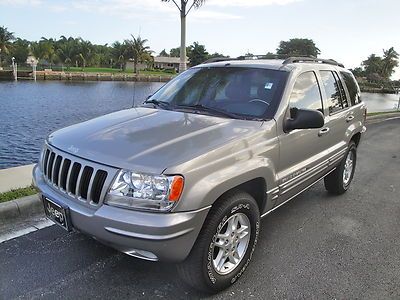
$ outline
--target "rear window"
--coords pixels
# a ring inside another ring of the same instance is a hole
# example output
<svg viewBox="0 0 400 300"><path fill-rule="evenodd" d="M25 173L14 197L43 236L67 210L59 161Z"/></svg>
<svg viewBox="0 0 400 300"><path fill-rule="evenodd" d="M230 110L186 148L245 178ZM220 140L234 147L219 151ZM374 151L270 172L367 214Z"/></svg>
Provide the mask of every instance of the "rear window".
<svg viewBox="0 0 400 300"><path fill-rule="evenodd" d="M340 90L340 85L338 81L336 79L333 72L331 71L320 71L320 73L322 81L326 95L327 102L329 110L329 114L333 114L340 111L345 108L347 107L347 101L344 101Z"/></svg>
<svg viewBox="0 0 400 300"><path fill-rule="evenodd" d="M360 91L355 79L352 73L341 71L340 74L342 77L344 81L348 91L350 99L351 104L354 105L360 103Z"/></svg>
<svg viewBox="0 0 400 300"><path fill-rule="evenodd" d="M349 106L346 93L343 86L342 82L339 77L339 75L335 72L333 72L335 78L338 85L340 91L342 107L345 108L347 108Z"/></svg>
<svg viewBox="0 0 400 300"><path fill-rule="evenodd" d="M153 99L170 103L170 108L178 110L180 105L190 106L199 105L210 107L245 116L260 118L272 118L278 105L288 76L288 72L259 68L231 67L215 67L201 68L191 68L178 76L163 87L149 99Z"/></svg>

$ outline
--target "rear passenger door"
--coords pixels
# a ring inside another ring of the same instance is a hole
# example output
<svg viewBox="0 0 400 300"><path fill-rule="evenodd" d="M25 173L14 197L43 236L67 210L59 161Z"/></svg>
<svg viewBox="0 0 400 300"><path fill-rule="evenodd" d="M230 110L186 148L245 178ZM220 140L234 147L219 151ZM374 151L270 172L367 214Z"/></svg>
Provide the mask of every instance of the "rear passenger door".
<svg viewBox="0 0 400 300"><path fill-rule="evenodd" d="M321 81L322 92L325 106L325 118L324 135L326 135L327 151L329 154L329 165L334 165L342 158L347 148L347 142L346 133L349 125L354 118L354 116L349 104L346 93L344 89L343 84L337 72L333 70L320 70L319 73Z"/></svg>

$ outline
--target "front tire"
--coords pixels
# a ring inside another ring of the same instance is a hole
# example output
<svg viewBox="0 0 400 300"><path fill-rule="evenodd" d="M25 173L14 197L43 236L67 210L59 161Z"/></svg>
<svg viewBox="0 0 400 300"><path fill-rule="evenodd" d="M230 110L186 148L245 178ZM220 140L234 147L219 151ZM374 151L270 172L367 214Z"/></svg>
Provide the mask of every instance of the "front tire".
<svg viewBox="0 0 400 300"><path fill-rule="evenodd" d="M204 292L213 293L223 290L236 282L246 269L250 262L257 243L259 233L260 221L260 215L258 206L254 198L247 193L239 191L235 191L223 196L213 207L209 213L205 221L202 229L189 255L185 261L178 266L178 271L181 277L186 283L194 288Z"/></svg>
<svg viewBox="0 0 400 300"><path fill-rule="evenodd" d="M352 181L354 175L356 164L357 155L357 151L356 144L352 141L351 141L347 152L345 156L342 160L338 167L331 173L324 178L325 187L328 192L333 194L338 195L345 193L348 189Z"/></svg>

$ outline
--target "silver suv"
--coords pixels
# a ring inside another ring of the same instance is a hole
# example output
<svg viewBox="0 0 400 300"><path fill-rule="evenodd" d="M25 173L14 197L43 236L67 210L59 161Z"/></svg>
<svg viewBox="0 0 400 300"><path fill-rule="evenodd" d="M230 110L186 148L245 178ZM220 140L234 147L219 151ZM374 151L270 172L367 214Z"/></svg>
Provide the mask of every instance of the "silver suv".
<svg viewBox="0 0 400 300"><path fill-rule="evenodd" d="M34 182L40 190L46 214L50 219L67 230L75 229L125 253L145 260L176 262L181 276L189 284L198 289L214 292L224 289L238 280L250 263L258 239L261 219L324 177L327 192L342 195L349 187L355 171L358 144L365 129L366 106L361 102L359 88L352 74L335 61L305 58L290 58L285 60L234 60L206 63L188 70L166 84L140 106L110 114L56 131L48 136L38 164L33 171Z"/></svg>

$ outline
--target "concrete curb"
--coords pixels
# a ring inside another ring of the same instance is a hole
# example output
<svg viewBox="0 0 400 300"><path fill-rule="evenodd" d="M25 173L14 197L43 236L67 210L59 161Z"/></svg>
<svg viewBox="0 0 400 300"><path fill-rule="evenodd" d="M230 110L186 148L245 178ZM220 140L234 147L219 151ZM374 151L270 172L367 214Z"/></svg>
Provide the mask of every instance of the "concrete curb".
<svg viewBox="0 0 400 300"><path fill-rule="evenodd" d="M40 200L37 193L36 195L29 196L9 201L8 202L0 203L0 224L8 221L12 219L23 217L29 217L43 212L42 202Z"/></svg>
<svg viewBox="0 0 400 300"><path fill-rule="evenodd" d="M0 169L0 193L7 192L14 189L22 188L30 186L32 183L32 172L34 164L19 166L6 169Z"/></svg>
<svg viewBox="0 0 400 300"><path fill-rule="evenodd" d="M396 118L400 117L400 112L388 112L388 113L376 115L371 116L367 116L367 124L372 122L374 123L378 121L392 118Z"/></svg>

